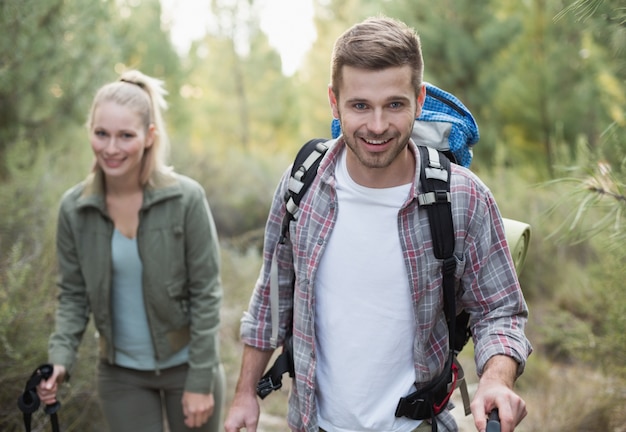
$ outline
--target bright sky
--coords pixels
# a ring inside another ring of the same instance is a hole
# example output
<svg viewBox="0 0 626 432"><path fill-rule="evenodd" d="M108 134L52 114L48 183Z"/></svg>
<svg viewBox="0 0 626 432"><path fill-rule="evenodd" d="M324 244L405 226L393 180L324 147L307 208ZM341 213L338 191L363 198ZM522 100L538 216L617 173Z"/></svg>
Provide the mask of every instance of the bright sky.
<svg viewBox="0 0 626 432"><path fill-rule="evenodd" d="M313 22L313 7L312 0L262 0L258 3L261 29L268 35L269 43L280 53L283 64L283 72L287 75L293 74L300 65L306 53L316 38L316 34ZM161 0L165 16L171 16L172 23L171 34L173 44L182 52L186 52L191 42L204 36L205 32L211 21L208 0Z"/></svg>

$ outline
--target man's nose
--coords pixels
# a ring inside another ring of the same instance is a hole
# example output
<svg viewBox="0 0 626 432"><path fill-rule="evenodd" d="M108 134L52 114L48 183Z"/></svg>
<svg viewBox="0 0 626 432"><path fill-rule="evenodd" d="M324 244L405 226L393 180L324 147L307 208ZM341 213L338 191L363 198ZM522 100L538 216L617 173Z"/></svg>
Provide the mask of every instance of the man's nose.
<svg viewBox="0 0 626 432"><path fill-rule="evenodd" d="M376 135L380 135L384 133L388 128L389 122L386 115L382 109L378 110L374 110L368 123L368 127L369 131Z"/></svg>

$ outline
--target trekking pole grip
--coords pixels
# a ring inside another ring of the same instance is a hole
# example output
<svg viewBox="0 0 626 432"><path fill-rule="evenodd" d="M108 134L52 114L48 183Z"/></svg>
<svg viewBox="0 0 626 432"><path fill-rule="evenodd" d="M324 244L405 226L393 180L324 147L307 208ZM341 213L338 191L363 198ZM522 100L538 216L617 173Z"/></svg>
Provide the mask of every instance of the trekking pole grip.
<svg viewBox="0 0 626 432"><path fill-rule="evenodd" d="M486 432L500 432L501 428L500 429L500 424L498 412L498 411L497 407L496 409L492 410L489 415L486 430Z"/></svg>

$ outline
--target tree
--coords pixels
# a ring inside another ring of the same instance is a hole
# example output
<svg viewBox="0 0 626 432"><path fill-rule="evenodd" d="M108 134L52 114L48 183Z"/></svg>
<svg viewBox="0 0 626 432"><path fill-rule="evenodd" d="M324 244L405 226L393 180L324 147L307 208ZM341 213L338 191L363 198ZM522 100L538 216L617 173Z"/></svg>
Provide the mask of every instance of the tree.
<svg viewBox="0 0 626 432"><path fill-rule="evenodd" d="M203 39L193 43L186 67L189 73L185 95L189 106L199 114L191 127L192 139L191 145L194 151L201 151L203 147L228 149L239 148L249 152L256 149L275 150L281 147L286 136L297 126L293 109L293 94L290 79L282 74L280 56L269 44L266 35L260 30L258 14L254 8L254 2L240 0L236 2L212 2L211 12L216 21Z"/></svg>
<svg viewBox="0 0 626 432"><path fill-rule="evenodd" d="M294 86L297 90L296 103L299 119L297 139L292 142L291 149L293 155L308 140L314 137L330 137L330 127L332 116L328 99L328 86L330 82L330 67L331 55L334 43L338 36L351 26L369 16L378 14L381 8L377 1L364 0L342 0L322 1L316 0L315 5L315 23L317 38L304 60L302 68L294 75Z"/></svg>
<svg viewBox="0 0 626 432"><path fill-rule="evenodd" d="M587 37L573 25L571 20L554 20L560 8L560 1L536 0L529 3L523 15L524 31L502 58L497 69L502 79L497 82L498 96L494 103L491 117L495 123L509 126L499 134L501 141L506 147L503 159L508 166L524 161L542 158L545 163L536 165L547 175L553 178L555 164L566 163L576 157L576 148L574 144L581 135L591 142L595 141L599 133L598 125L604 115L603 110L590 110L598 96L599 89L590 78L592 66L597 63L585 60L585 50L599 52L602 48L589 46Z"/></svg>
<svg viewBox="0 0 626 432"><path fill-rule="evenodd" d="M29 143L29 148L34 151L37 145L49 145L51 135L81 118L86 111L85 101L92 89L92 83L103 77L107 60L111 58L111 48L102 42L102 35L106 34L103 28L110 20L112 11L111 4L106 2L92 2L88 4L75 0L23 0L0 2L0 26L3 30L3 36L0 41L0 56L2 63L0 70L0 181L10 178L9 151L20 141ZM33 162L27 158L21 161L27 164ZM93 52L99 52L101 56L94 56Z"/></svg>
<svg viewBox="0 0 626 432"><path fill-rule="evenodd" d="M184 128L189 114L185 109L180 90L185 83L185 74L183 70L181 58L175 50L169 38L169 30L166 23L162 19L162 8L159 0L145 0L139 1L117 0L117 16L109 31L108 42L118 48L115 56L110 58L108 66L111 72L119 73L123 69L138 69L147 74L163 80L168 94L166 99L169 107L174 108L167 112L167 122L168 132L175 134L178 130ZM117 75L111 74L106 80L116 79Z"/></svg>
<svg viewBox="0 0 626 432"><path fill-rule="evenodd" d="M184 166L185 172L191 174L205 186L220 233L226 236L239 234L260 227L267 214L267 207L279 173L285 168L277 160L299 126L295 92L291 78L282 75L280 55L269 44L267 36L261 31L255 3L241 0L237 2L213 2L211 12L214 22L210 23L205 36L192 44L184 65L187 78L181 89L184 100L184 109L191 114L186 125L185 146L189 153L176 155L176 162Z"/></svg>
<svg viewBox="0 0 626 432"><path fill-rule="evenodd" d="M626 319L626 294L622 287L626 272L623 264L626 259L626 182L626 101L624 97L626 72L626 64L623 59L623 51L626 47L626 13L620 1L578 0L563 11L563 16L571 16L591 34L596 44L610 47L606 52L613 58L614 62L602 62L606 69L596 71L596 78L602 77L601 82L605 84L605 93L599 103L611 105L611 118L606 121L606 125L595 146L583 141L580 145L579 164L574 171L576 175L567 179L572 184L571 193L565 197L565 202L573 207L570 218L564 222L563 231L571 242L593 240L599 243L604 253L593 270L602 288L597 294L599 311L603 317L602 324L596 331L600 340L597 356L598 362L609 375L622 378L621 387L626 387Z"/></svg>

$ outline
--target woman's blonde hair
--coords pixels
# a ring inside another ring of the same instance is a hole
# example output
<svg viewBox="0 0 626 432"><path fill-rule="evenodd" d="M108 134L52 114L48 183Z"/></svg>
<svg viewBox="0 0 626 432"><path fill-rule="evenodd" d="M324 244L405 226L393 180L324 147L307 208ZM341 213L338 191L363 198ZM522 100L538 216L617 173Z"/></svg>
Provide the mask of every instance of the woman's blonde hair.
<svg viewBox="0 0 626 432"><path fill-rule="evenodd" d="M130 70L123 73L117 81L105 85L98 90L92 103L87 123L88 128L91 129L97 107L104 102L113 102L129 108L138 114L147 133L151 125L154 125L154 140L152 146L146 149L140 174L140 182L142 186L149 184L154 172L167 172L172 170L166 163L169 156L170 145L163 118L162 111L168 108L164 97L167 93L163 86L163 81L148 76L136 70ZM93 172L98 172L102 169L95 162Z"/></svg>

